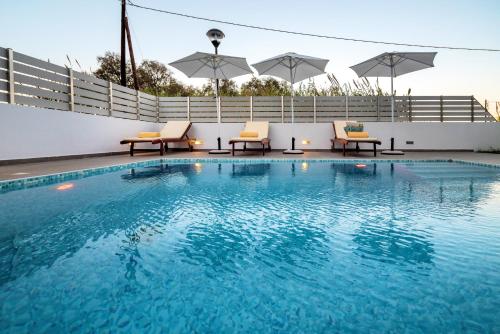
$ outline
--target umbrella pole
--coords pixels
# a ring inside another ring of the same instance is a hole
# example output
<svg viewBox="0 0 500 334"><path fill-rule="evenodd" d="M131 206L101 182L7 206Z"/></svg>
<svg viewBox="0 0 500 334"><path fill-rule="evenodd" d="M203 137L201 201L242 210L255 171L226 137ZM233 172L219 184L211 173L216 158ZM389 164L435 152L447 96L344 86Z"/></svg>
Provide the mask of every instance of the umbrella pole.
<svg viewBox="0 0 500 334"><path fill-rule="evenodd" d="M220 132L221 134L220 128L221 124L220 126L221 121L219 105L219 98L218 89L219 91L218 83L218 79L215 79L215 93L216 111L217 115L218 131L218 136L217 140L218 150L221 150L221 143ZM214 71L214 78L215 76L215 69Z"/></svg>
<svg viewBox="0 0 500 334"><path fill-rule="evenodd" d="M391 155L402 155L405 153L403 152L398 150L394 150L394 98L393 81L394 75L394 71L393 58L391 55L391 127L390 150L386 150L382 151L382 154Z"/></svg>
<svg viewBox="0 0 500 334"><path fill-rule="evenodd" d="M227 150L223 150L221 146L221 116L220 105L219 88L218 81L219 80L215 79L215 87L216 85L215 94L216 109L217 115L217 124L218 132L217 145L217 149L209 151L209 154L228 154L231 152ZM214 71L214 77L216 77L215 72L215 68Z"/></svg>
<svg viewBox="0 0 500 334"><path fill-rule="evenodd" d="M393 81L393 71L391 67L391 122L394 122L394 98Z"/></svg>
<svg viewBox="0 0 500 334"><path fill-rule="evenodd" d="M394 69L394 65L393 56L391 53L390 59L391 77L391 122L394 122L394 94L393 85Z"/></svg>
<svg viewBox="0 0 500 334"><path fill-rule="evenodd" d="M292 126L291 124L292 130L292 150L295 150L295 146L294 129L294 86L293 88L294 81L292 65L292 61L290 57L289 62L290 75L291 83L291 120Z"/></svg>
<svg viewBox="0 0 500 334"><path fill-rule="evenodd" d="M294 126L294 87L293 89L294 79L292 67L291 60L290 58L290 64L291 94L291 123L292 141L292 145L291 149L288 149L283 152L285 154L302 154L305 153L301 150L296 150L295 147Z"/></svg>

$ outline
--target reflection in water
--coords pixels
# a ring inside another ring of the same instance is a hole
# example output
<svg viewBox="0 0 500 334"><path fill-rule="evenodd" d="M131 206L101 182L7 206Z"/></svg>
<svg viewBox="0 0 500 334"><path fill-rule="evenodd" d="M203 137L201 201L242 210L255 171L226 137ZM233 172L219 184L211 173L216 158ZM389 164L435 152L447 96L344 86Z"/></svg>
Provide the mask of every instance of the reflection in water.
<svg viewBox="0 0 500 334"><path fill-rule="evenodd" d="M269 174L271 167L271 163L262 163L240 164L236 164L232 163L232 177L248 177L263 176Z"/></svg>
<svg viewBox="0 0 500 334"><path fill-rule="evenodd" d="M182 175L187 176L194 171L199 172L202 168L202 164L196 163L192 165L187 165L163 164L156 166L152 166L141 168L134 168L130 169L129 173L121 175L121 178L125 180L130 180L151 179L160 178L166 174L172 175L177 173Z"/></svg>
<svg viewBox="0 0 500 334"><path fill-rule="evenodd" d="M300 214L284 220L278 215L300 209L304 211L324 210L330 214L324 220L333 219L337 215L363 215L370 218L377 211L389 209L388 215L365 219L356 230L353 240L359 247L357 251L369 255L378 254L382 257L401 259L409 263L430 262L432 258L432 244L423 233L412 230L410 223L403 223L410 214L443 217L451 215L472 216L483 197L489 194L488 182L475 171L473 176L448 182L449 173L445 173L442 178L433 177L430 182L419 175L418 165L407 167L389 164L369 164L360 170L352 164L330 164L331 174L323 174L326 170L317 163L298 179L300 186L286 180L286 169L296 171L295 163L278 165L274 173L271 164L230 164L230 173L224 164L206 165L207 178L196 179L194 165L165 165L133 169L129 174L115 173L124 181L148 180L152 182L136 189L127 187L118 194L111 183L104 190L100 181L95 182L95 203L67 198L67 208L60 198L57 206L41 204L38 208L31 206L32 213L3 210L10 215L9 221L18 231L0 240L1 283L32 272L41 266L49 266L61 256L71 256L89 241L126 230L126 245L123 252L130 261L128 273L132 277L136 259L136 244L141 242L133 233L146 223L142 217L159 210L165 214L174 207L186 203L184 210L197 212L200 220L210 212L210 222L203 231L192 230L186 236L186 253L203 261L204 254L217 254L225 247L232 251L216 256L222 264L229 254L246 254L248 245L242 237L242 228L254 229L253 222L226 224L229 211L237 218L249 207L257 206L256 212L266 212L267 217L275 217L275 227L283 226L276 238L264 241L264 247L275 246L277 254L285 259L288 254L298 254L297 249L310 249L316 240L324 240L324 232L312 223L300 219ZM229 180L242 177L251 177L248 184L257 192L249 192ZM329 202L315 202L318 194L331 186L332 196ZM190 183L190 188L179 188L180 183L171 178L179 174ZM92 188L92 178L79 181L78 191ZM46 195L42 188L33 188L25 191L41 194L33 197L43 202ZM38 226L34 220L24 230L20 230L32 214L42 218ZM217 175L229 175L229 179L214 179L210 177L212 167ZM60 213L51 218L43 212L53 207ZM103 191L110 191L110 196L103 203L96 196L103 196ZM23 260L29 252L30 261L14 261L15 257ZM310 182L310 191L301 192L307 190L301 182ZM10 201L2 201L7 207L16 207ZM219 197L229 193L235 193L231 198ZM353 211L343 212L340 204ZM299 217L293 226L288 220ZM2 195L14 197L18 191ZM309 206L304 209L304 203L310 202Z"/></svg>
<svg viewBox="0 0 500 334"><path fill-rule="evenodd" d="M498 227L489 220L500 219L500 211L488 211L483 204L498 195L499 174L494 170L454 164L411 164L367 163L362 167L349 163L296 163L234 163L166 165L122 171L75 181L75 188L66 192L54 191L54 185L0 194L0 291L2 328L12 329L21 322L33 330L42 324L62 326L60 332L95 324L109 331L141 332L145 329L160 332L166 328L181 332L257 332L270 331L330 332L369 331L372 323L388 333L414 322L426 325L413 331L446 330L451 325L469 318L475 324L486 324L485 333L496 324L487 309L497 309L495 299L498 283ZM482 311L471 313L472 302ZM355 327L343 328L343 323L354 323Z"/></svg>
<svg viewBox="0 0 500 334"><path fill-rule="evenodd" d="M432 256L434 252L433 245L429 240L427 236L423 235L418 231L413 232L410 224L399 225L380 219L381 220L367 221L361 224L356 230L354 234L353 240L358 246L355 251L361 256L380 261L394 263L399 265L406 264L410 265L428 263L432 263Z"/></svg>
<svg viewBox="0 0 500 334"><path fill-rule="evenodd" d="M360 164L354 163L348 163L344 164L336 163L332 163L331 168L336 172L334 173L339 173L347 175L370 176L370 175L375 176L377 173L377 164L373 163Z"/></svg>

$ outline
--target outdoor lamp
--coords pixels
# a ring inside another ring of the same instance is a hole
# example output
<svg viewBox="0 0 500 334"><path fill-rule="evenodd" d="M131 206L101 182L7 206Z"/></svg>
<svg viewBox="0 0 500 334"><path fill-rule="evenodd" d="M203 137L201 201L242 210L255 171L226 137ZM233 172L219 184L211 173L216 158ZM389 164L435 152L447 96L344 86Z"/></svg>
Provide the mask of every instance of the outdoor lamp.
<svg viewBox="0 0 500 334"><path fill-rule="evenodd" d="M203 144L203 140L202 140L198 138L194 138L190 140L190 144L193 145L201 145Z"/></svg>
<svg viewBox="0 0 500 334"><path fill-rule="evenodd" d="M215 48L215 54L219 53L217 51L219 44L220 46L221 41L225 36L223 32L221 30L217 29L210 29L206 34L209 39Z"/></svg>
<svg viewBox="0 0 500 334"><path fill-rule="evenodd" d="M215 54L218 55L218 48L222 40L225 36L221 30L217 29L211 29L205 34L211 42L215 49ZM227 150L223 150L221 146L221 139L219 134L217 141L217 149L209 151L209 154L228 154L231 153ZM217 102L219 91L219 79L215 78L215 82L216 100ZM217 106L218 110L218 118L219 116L219 106Z"/></svg>

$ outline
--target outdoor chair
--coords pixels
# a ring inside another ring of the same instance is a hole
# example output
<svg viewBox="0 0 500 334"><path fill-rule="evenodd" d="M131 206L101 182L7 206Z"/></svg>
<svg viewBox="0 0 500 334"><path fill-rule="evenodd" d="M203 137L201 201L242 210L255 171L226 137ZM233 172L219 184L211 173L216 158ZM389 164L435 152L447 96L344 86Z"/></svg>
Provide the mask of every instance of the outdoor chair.
<svg viewBox="0 0 500 334"><path fill-rule="evenodd" d="M262 155L265 155L266 147L267 144L267 150L271 152L270 139L268 138L269 126L269 122L265 121L247 121L244 130L240 132L240 136L232 138L229 142L232 146L232 155L235 156L235 143L244 143L243 151L247 151L247 143L257 143L262 145Z"/></svg>
<svg viewBox="0 0 500 334"><path fill-rule="evenodd" d="M331 139L332 146L331 147L331 151L333 152L335 148L335 143L340 143L343 147L343 156L347 155L346 154L346 146L350 143L356 143L356 152L359 152L360 149L359 146L360 143L368 143L373 144L373 152L376 157L376 146L381 145L381 141L377 138L368 136L363 138L349 137L344 128L346 127L348 121L346 120L333 121L334 139Z"/></svg>
<svg viewBox="0 0 500 334"><path fill-rule="evenodd" d="M160 155L163 155L168 148L168 143L186 142L190 151L193 149L191 141L187 134L192 124L190 121L168 121L160 132L141 132L137 137L127 138L123 139L119 144L130 144L130 156L134 156L134 146L138 143L143 143L160 144Z"/></svg>

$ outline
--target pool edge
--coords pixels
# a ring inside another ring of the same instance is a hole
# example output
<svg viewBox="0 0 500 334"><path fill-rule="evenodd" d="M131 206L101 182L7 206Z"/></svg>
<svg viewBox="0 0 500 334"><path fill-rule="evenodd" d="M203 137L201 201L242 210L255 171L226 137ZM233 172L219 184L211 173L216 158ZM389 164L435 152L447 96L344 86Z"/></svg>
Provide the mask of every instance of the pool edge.
<svg viewBox="0 0 500 334"><path fill-rule="evenodd" d="M156 159L135 162L90 168L83 169L21 178L2 180L0 182L0 193L46 185L98 175L131 168L139 168L153 166L164 163L274 163L278 162L285 163L295 162L298 163L305 162L350 163L410 163L451 162L500 169L500 165L498 164L470 161L458 159L397 159L383 160L364 158L366 159L353 159L317 158L254 158L256 159L240 158L160 158Z"/></svg>

